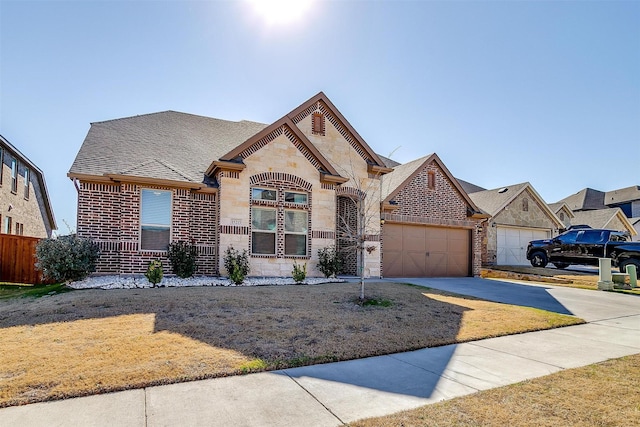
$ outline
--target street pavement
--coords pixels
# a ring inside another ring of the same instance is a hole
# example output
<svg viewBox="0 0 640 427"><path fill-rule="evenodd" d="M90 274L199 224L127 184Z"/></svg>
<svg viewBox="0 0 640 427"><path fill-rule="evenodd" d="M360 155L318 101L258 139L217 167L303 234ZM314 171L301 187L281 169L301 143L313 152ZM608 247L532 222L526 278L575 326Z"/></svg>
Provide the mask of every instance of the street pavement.
<svg viewBox="0 0 640 427"><path fill-rule="evenodd" d="M605 292L474 278L411 278L394 280L478 297L494 301L541 308L584 318L588 324L489 339L370 358L239 376L183 383L0 409L0 426L311 426L339 426L359 419L388 414L546 375L565 369L579 367L640 352L640 297Z"/></svg>

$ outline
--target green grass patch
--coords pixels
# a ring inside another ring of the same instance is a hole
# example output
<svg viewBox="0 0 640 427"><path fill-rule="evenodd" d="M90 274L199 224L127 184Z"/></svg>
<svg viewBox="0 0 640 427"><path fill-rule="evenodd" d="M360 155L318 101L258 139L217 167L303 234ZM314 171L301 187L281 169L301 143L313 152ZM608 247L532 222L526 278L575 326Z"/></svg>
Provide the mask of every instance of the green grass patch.
<svg viewBox="0 0 640 427"><path fill-rule="evenodd" d="M244 363L240 367L240 371L244 374L261 371L265 370L267 367L267 363L261 359L254 359Z"/></svg>
<svg viewBox="0 0 640 427"><path fill-rule="evenodd" d="M21 284L0 284L0 300L4 300L16 298L22 298L26 297L35 298L39 298L48 295L54 295L71 291L74 289L69 288L63 284L33 285Z"/></svg>
<svg viewBox="0 0 640 427"><path fill-rule="evenodd" d="M362 307L363 306L372 306L389 307L393 304L392 303L391 301L387 299L377 298L366 298L365 300L361 302Z"/></svg>

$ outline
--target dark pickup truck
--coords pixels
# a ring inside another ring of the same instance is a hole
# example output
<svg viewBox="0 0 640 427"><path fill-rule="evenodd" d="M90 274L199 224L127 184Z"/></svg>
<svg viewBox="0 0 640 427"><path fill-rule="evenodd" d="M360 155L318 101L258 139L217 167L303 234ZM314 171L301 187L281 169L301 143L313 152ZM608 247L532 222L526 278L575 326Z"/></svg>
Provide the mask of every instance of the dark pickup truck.
<svg viewBox="0 0 640 427"><path fill-rule="evenodd" d="M585 265L598 265L598 258L611 258L613 266L618 266L623 273L628 265L635 265L639 275L640 273L640 242L632 242L628 240L627 234L621 232L603 229L572 229L551 239L530 241L527 250L527 257L533 267L545 267L549 262L554 264L557 268L563 269L572 264Z"/></svg>

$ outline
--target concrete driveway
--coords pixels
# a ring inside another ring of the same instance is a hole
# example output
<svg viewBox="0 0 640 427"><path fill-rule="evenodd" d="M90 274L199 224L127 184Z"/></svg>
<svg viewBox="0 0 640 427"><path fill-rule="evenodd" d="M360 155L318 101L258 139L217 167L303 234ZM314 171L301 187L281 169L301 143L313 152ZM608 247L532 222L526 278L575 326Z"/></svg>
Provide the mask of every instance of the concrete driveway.
<svg viewBox="0 0 640 427"><path fill-rule="evenodd" d="M640 353L640 297L587 290L528 284L519 284L473 278L455 279L400 279L396 280L502 302L542 308L585 318L588 324L502 337L371 358L240 376L176 384L67 400L0 409L0 426L222 426L338 426L358 419L388 414L468 394L614 358Z"/></svg>

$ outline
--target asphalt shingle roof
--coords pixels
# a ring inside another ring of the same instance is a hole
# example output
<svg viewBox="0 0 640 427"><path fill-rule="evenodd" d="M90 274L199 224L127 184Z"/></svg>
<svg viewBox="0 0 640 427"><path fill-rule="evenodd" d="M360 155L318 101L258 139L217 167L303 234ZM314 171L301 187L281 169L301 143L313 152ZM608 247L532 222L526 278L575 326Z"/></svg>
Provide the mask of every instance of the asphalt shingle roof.
<svg viewBox="0 0 640 427"><path fill-rule="evenodd" d="M381 199L384 200L397 188L405 182L432 154L430 154L407 163L394 167L393 171L382 176L382 182Z"/></svg>
<svg viewBox="0 0 640 427"><path fill-rule="evenodd" d="M604 197L605 193L600 191L589 188L585 188L576 193L557 202L558 203L565 202L572 211L586 210L601 209L605 208L604 203Z"/></svg>
<svg viewBox="0 0 640 427"><path fill-rule="evenodd" d="M512 198L528 185L528 183L522 183L509 186L502 187L494 189L476 192L469 194L471 199L479 208L493 216L495 216L508 202Z"/></svg>
<svg viewBox="0 0 640 427"><path fill-rule="evenodd" d="M266 127L266 124L248 121L235 122L171 111L162 112L93 123L70 170L70 174L102 175L107 174L129 175L203 183L204 173L211 163Z"/></svg>
<svg viewBox="0 0 640 427"><path fill-rule="evenodd" d="M484 188L471 183L458 178L456 178L459 184L467 194L475 193L481 191L485 191L488 190Z"/></svg>
<svg viewBox="0 0 640 427"><path fill-rule="evenodd" d="M640 186L632 186L616 190L605 192L604 203L608 205L618 204L638 200L640 200Z"/></svg>
<svg viewBox="0 0 640 427"><path fill-rule="evenodd" d="M572 224L586 224L594 228L609 228L608 225L611 220L621 211L619 208L608 208L604 209L574 212L575 217L571 220Z"/></svg>

